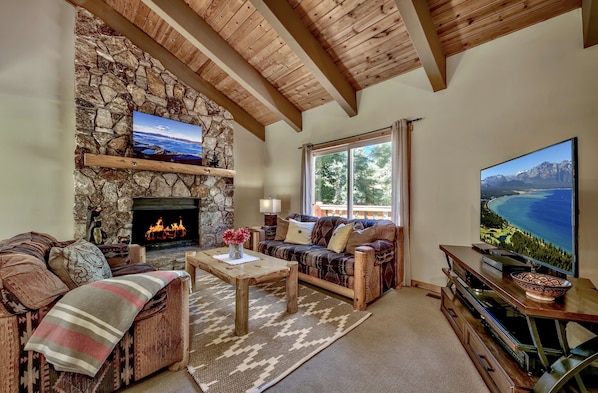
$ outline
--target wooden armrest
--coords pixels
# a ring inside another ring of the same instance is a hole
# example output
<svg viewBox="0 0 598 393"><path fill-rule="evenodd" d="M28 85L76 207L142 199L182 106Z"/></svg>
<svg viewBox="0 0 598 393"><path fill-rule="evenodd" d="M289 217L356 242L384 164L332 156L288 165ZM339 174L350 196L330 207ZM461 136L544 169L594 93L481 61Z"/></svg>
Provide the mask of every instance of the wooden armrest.
<svg viewBox="0 0 598 393"><path fill-rule="evenodd" d="M129 254L130 264L145 263L146 263L146 251L144 246L141 246L137 244L130 244L129 247Z"/></svg>

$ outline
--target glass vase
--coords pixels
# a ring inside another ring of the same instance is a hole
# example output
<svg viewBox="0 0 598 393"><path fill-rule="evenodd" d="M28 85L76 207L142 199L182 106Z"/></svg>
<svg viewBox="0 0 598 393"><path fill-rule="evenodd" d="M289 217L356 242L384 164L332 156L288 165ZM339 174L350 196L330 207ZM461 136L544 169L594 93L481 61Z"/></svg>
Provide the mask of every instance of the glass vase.
<svg viewBox="0 0 598 393"><path fill-rule="evenodd" d="M229 246L229 258L234 260L235 259L239 259L243 258L244 254L244 249L243 244L238 244L230 243Z"/></svg>

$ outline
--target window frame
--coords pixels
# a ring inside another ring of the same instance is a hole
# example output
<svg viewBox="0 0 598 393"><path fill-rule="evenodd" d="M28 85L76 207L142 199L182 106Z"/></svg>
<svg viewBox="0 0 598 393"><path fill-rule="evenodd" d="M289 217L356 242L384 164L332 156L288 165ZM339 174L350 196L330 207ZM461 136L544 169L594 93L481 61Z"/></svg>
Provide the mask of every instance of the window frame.
<svg viewBox="0 0 598 393"><path fill-rule="evenodd" d="M353 149L384 143L392 143L390 132L385 132L368 138L359 137L349 141L340 141L337 143L328 143L324 144L320 147L316 146L312 147L311 155L312 167L310 190L312 198L311 214L315 215L315 190L316 176L315 171L316 165L315 161L317 157L336 153L347 152L347 199L346 203L347 209L347 219L353 219L353 180L354 182ZM391 166L393 165L392 161L394 158L391 154ZM391 201L393 196L391 193Z"/></svg>

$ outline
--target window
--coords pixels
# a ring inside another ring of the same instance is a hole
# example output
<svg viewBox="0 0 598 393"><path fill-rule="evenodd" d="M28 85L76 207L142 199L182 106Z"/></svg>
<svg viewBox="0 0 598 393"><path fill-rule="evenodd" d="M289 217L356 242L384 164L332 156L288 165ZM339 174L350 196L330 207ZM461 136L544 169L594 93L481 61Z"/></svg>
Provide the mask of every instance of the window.
<svg viewBox="0 0 598 393"><path fill-rule="evenodd" d="M313 171L312 200L315 201L312 214L319 216L343 216L349 218L390 219L391 215L392 183L392 149L389 135L373 139L319 149L314 148L312 153Z"/></svg>

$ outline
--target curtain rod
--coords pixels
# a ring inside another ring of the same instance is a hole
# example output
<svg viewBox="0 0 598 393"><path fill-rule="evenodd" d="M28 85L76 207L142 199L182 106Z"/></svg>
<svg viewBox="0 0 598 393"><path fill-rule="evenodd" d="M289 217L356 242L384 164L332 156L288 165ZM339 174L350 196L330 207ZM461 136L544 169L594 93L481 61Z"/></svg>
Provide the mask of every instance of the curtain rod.
<svg viewBox="0 0 598 393"><path fill-rule="evenodd" d="M333 143L337 142L341 142L341 141L363 136L381 131L389 129L393 126L391 125L384 127L374 130L359 134L342 138L337 139L329 141L317 143L318 144L311 144L312 147L315 147L321 145ZM423 119L422 117L421 117L410 120L407 120L408 123L411 123L419 121ZM302 149L301 145L298 149Z"/></svg>

